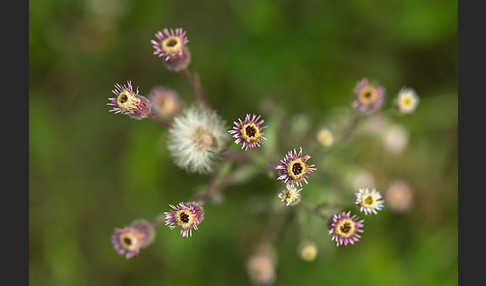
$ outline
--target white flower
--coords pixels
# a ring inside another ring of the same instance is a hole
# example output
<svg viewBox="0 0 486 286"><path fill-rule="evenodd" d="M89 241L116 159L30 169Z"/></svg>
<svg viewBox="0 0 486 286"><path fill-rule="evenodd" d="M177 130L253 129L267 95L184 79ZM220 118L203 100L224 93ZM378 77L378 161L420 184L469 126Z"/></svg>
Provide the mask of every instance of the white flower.
<svg viewBox="0 0 486 286"><path fill-rule="evenodd" d="M313 242L309 241L306 241L301 244L299 248L299 253L302 259L306 260L307 261L311 261L315 259L317 255L318 251L317 245Z"/></svg>
<svg viewBox="0 0 486 286"><path fill-rule="evenodd" d="M419 99L414 90L410 88L402 88L397 97L397 104L400 112L403 113L409 113L413 112L416 108L419 102Z"/></svg>
<svg viewBox="0 0 486 286"><path fill-rule="evenodd" d="M317 137L317 139L320 144L326 147L330 147L333 143L333 133L328 129L322 129L318 132Z"/></svg>
<svg viewBox="0 0 486 286"><path fill-rule="evenodd" d="M168 148L177 165L191 172L204 173L208 173L212 171L214 161L222 150L230 138L226 132L225 123L216 112L196 107L191 107L178 116L174 118L173 126L169 129Z"/></svg>
<svg viewBox="0 0 486 286"><path fill-rule="evenodd" d="M408 143L408 134L406 129L399 125L393 124L385 129L382 135L384 146L387 150L393 153L398 153L402 152Z"/></svg>
<svg viewBox="0 0 486 286"><path fill-rule="evenodd" d="M281 200L283 202L287 205L285 206L291 206L295 205L299 203L301 198L300 191L303 189L297 189L294 185L290 184L286 184L286 190L280 192L278 196Z"/></svg>
<svg viewBox="0 0 486 286"><path fill-rule="evenodd" d="M355 200L356 205L360 206L360 211L365 213L367 215L373 213L373 214L377 214L377 210L381 210L383 208L384 204L381 194L374 189L370 191L368 188L362 188L356 194L356 202Z"/></svg>

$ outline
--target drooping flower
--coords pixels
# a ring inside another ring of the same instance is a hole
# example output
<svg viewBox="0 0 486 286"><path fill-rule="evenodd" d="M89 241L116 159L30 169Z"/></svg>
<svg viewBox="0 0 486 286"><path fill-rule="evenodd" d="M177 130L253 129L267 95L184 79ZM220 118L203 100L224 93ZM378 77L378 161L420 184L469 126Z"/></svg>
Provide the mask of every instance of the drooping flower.
<svg viewBox="0 0 486 286"><path fill-rule="evenodd" d="M238 121L234 121L233 129L228 131L235 139L236 144L242 143L242 149L245 149L259 147L263 144L266 139L264 136L265 134L261 131L268 126L261 126L264 122L263 118L260 121L261 115L252 114L246 114L244 122L239 117Z"/></svg>
<svg viewBox="0 0 486 286"><path fill-rule="evenodd" d="M216 112L198 107L192 107L187 109L181 114L175 117L172 126L169 130L168 148L177 165L191 172L204 173L208 173L212 171L214 163L230 137L226 132L225 123Z"/></svg>
<svg viewBox="0 0 486 286"><path fill-rule="evenodd" d="M168 118L173 116L179 112L181 108L181 104L179 98L177 94L174 90L158 86L158 87L153 88L150 92L148 97L151 103L152 109L153 111L163 118Z"/></svg>
<svg viewBox="0 0 486 286"><path fill-rule="evenodd" d="M299 203L301 199L301 194L299 193L303 190L301 189L297 189L294 185L290 184L286 184L286 189L279 193L278 197L287 205L285 206L291 206L295 205Z"/></svg>
<svg viewBox="0 0 486 286"><path fill-rule="evenodd" d="M367 188L361 188L356 194L356 199L355 204L360 207L360 211L365 213L367 215L372 213L377 215L377 212L383 208L384 204L381 194L374 189L371 190Z"/></svg>
<svg viewBox="0 0 486 286"><path fill-rule="evenodd" d="M197 230L199 225L204 218L204 211L202 205L196 202L181 202L175 206L169 205L173 210L168 212L164 212L165 218L165 223L169 228L173 229L180 225L181 228L181 236L186 237L192 236L192 229Z"/></svg>
<svg viewBox="0 0 486 286"><path fill-rule="evenodd" d="M416 108L419 102L419 98L414 90L410 88L402 88L399 93L396 100L396 105L397 103L400 112L403 113L409 113L413 112Z"/></svg>
<svg viewBox="0 0 486 286"><path fill-rule="evenodd" d="M175 29L176 30L164 28L162 32L158 32L155 34L156 40L150 40L154 50L153 54L164 59L164 63L169 70L180 71L186 68L190 61L190 55L189 51L186 46L188 40L186 36L186 32L181 28Z"/></svg>
<svg viewBox="0 0 486 286"><path fill-rule="evenodd" d="M370 84L366 78L365 78L358 82L354 90L355 95L356 97L352 105L356 108L363 112L369 111L373 111L379 109L382 105L384 101L384 89L376 84Z"/></svg>
<svg viewBox="0 0 486 286"><path fill-rule="evenodd" d="M114 88L111 92L116 96L108 99L110 102L106 104L113 107L109 112L120 113L125 114L135 119L141 119L145 118L150 114L151 110L151 106L149 100L139 94L139 89L137 88L135 93L132 85L130 81L128 81L126 86L115 83Z"/></svg>
<svg viewBox="0 0 486 286"><path fill-rule="evenodd" d="M401 213L407 211L412 207L413 201L413 194L409 184L403 181L399 180L391 183L385 192L385 200L388 208L389 208L393 211Z"/></svg>
<svg viewBox="0 0 486 286"><path fill-rule="evenodd" d="M357 233L362 233L364 232L362 228L363 226L364 220L360 220L356 215L350 216L350 211L346 212L343 212L339 214L334 214L330 221L329 226L329 233L334 241L336 241L336 246L346 245L349 243L353 244L359 240L361 236Z"/></svg>
<svg viewBox="0 0 486 286"><path fill-rule="evenodd" d="M125 253L126 258L130 258L139 253L140 249L146 247L152 243L154 239L155 235L155 231L153 225L148 222L144 220L135 220L130 226L122 228L115 228L114 234L112 236L112 242L115 248L120 255L124 255Z"/></svg>
<svg viewBox="0 0 486 286"><path fill-rule="evenodd" d="M306 241L302 242L298 249L299 254L302 259L306 261L312 261L316 258L318 251L317 245L314 242L310 241Z"/></svg>
<svg viewBox="0 0 486 286"><path fill-rule="evenodd" d="M275 264L275 256L269 246L260 247L254 254L250 256L247 262L247 268L250 278L254 283L259 284L271 284L275 281L276 277Z"/></svg>
<svg viewBox="0 0 486 286"><path fill-rule="evenodd" d="M280 164L275 168L280 171L280 175L276 180L282 180L286 183L297 184L298 186L302 186L302 181L307 184L308 182L307 178L309 174L315 171L316 169L314 164L310 165L306 162L311 158L309 155L302 155L302 149L301 147L299 153L294 149L288 152L284 159L280 160Z"/></svg>
<svg viewBox="0 0 486 286"><path fill-rule="evenodd" d="M317 134L317 139L320 144L325 147L331 147L334 141L333 133L328 129L324 128L322 130L321 128Z"/></svg>

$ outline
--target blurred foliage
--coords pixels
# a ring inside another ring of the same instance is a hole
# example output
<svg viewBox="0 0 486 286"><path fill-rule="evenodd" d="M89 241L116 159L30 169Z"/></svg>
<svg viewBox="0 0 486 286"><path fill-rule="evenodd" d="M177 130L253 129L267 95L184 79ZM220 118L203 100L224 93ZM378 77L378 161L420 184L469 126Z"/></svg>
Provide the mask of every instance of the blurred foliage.
<svg viewBox="0 0 486 286"><path fill-rule="evenodd" d="M116 253L111 242L112 228L123 226L138 218L153 219L174 202L188 199L208 183L208 177L184 172L172 163L165 146L166 130L150 120L138 121L108 113L106 103L114 82L133 80L145 94L156 84L176 89L187 104L195 100L191 90L181 74L168 72L153 54L150 42L155 32L165 27L182 27L188 31L192 56L191 71L196 72L211 103L228 122L247 112L262 112L276 124L272 134L287 131L298 114L308 118L311 130L304 137L313 138L315 130L322 124L336 121L343 107L349 107L355 82L365 76L385 86L389 100L403 85L415 88L421 98L417 111L409 116L391 116L390 120L407 128L410 136L407 149L399 155L384 151L380 141L363 133L326 162L326 153L312 158L319 167L331 172L351 166L367 170L374 175L376 188L382 191L392 179L405 179L413 187L415 203L410 212L398 215L386 209L380 216L366 217L366 233L357 245L336 249L327 234L325 224L317 217L309 218L308 225L312 238L319 243L320 251L315 262L304 262L297 254L297 225L290 220L277 239L277 285L441 285L457 285L457 1L439 1L319 1L263 0L201 1L45 0L30 2L29 36L30 54L30 200L30 281L32 285L229 285L249 285L245 262L253 246L250 242L257 237L268 218L270 206L281 186L262 174L226 188L221 204L207 203L205 220L191 239L182 239L177 232L160 227L154 244L129 261ZM304 189L308 201L324 199L330 186L315 180ZM300 137L270 144L282 153L299 143ZM274 103L282 109L265 112Z"/></svg>

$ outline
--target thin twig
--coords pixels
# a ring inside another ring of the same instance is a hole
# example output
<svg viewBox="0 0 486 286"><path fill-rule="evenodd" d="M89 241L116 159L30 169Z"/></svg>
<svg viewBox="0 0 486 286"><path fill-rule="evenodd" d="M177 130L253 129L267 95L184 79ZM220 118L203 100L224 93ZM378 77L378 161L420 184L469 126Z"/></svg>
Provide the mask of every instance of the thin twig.
<svg viewBox="0 0 486 286"><path fill-rule="evenodd" d="M184 75L192 87L194 91L195 94L201 103L207 108L209 108L209 105L202 91L201 87L199 83L195 81L188 69L187 69L182 70L182 71Z"/></svg>
<svg viewBox="0 0 486 286"><path fill-rule="evenodd" d="M171 123L165 121L159 118L153 114L149 114L149 116L148 117L161 124L169 128L172 126Z"/></svg>

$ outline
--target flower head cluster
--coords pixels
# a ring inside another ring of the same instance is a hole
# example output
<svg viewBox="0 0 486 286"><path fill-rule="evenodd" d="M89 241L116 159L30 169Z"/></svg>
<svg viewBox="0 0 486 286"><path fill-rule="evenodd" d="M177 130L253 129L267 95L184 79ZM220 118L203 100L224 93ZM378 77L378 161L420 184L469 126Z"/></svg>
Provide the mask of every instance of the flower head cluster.
<svg viewBox="0 0 486 286"><path fill-rule="evenodd" d="M396 103L398 106L400 112L403 113L409 113L413 112L416 108L419 102L419 98L414 90L410 88L402 88L399 93L396 99Z"/></svg>
<svg viewBox="0 0 486 286"><path fill-rule="evenodd" d="M214 161L218 156L221 151L228 140L229 136L226 132L225 124L216 112L196 107L192 107L175 117L172 126L169 130L168 148L177 165L180 167L192 172L203 173L208 173L212 171Z"/></svg>
<svg viewBox="0 0 486 286"><path fill-rule="evenodd" d="M151 40L152 45L154 49L153 54L164 59L164 63L169 70L180 71L186 68L190 61L190 55L189 51L186 46L188 40L186 36L186 32L181 28L174 30L165 28L162 32L158 32L155 34L156 40Z"/></svg>
<svg viewBox="0 0 486 286"><path fill-rule="evenodd" d="M297 189L294 185L290 184L286 184L286 189L279 193L278 197L280 198L282 202L284 202L286 206L293 206L299 203L301 199L301 194L299 193L303 190L301 189Z"/></svg>
<svg viewBox="0 0 486 286"><path fill-rule="evenodd" d="M148 222L144 220L135 220L130 226L122 228L115 228L114 234L112 236L112 242L115 248L120 255L126 255L126 258L130 258L139 253L140 249L146 247L152 243L154 239L155 235L154 227Z"/></svg>
<svg viewBox="0 0 486 286"><path fill-rule="evenodd" d="M329 233L332 237L332 240L336 241L336 246L346 245L349 243L353 244L359 240L361 236L357 233L365 232L362 229L364 220L360 220L356 215L350 216L350 211L337 214L334 214L330 221L329 226Z"/></svg>
<svg viewBox="0 0 486 286"><path fill-rule="evenodd" d="M366 78L365 78L358 82L354 90L355 96L356 97L352 105L356 108L363 112L372 111L379 109L382 105L384 101L384 90L383 88L373 84L370 84Z"/></svg>
<svg viewBox="0 0 486 286"><path fill-rule="evenodd" d="M383 202L381 194L374 189L370 190L367 188L361 188L356 194L356 199L355 204L360 207L360 211L365 213L367 215L372 213L375 214L384 207L384 202Z"/></svg>
<svg viewBox="0 0 486 286"><path fill-rule="evenodd" d="M294 149L288 152L286 156L281 160L279 165L275 168L280 171L280 175L276 180L282 180L286 183L297 184L298 186L302 186L302 182L308 183L307 179L308 175L316 170L316 169L314 164L308 164L307 162L311 157L308 155L303 155L301 147L299 153Z"/></svg>
<svg viewBox="0 0 486 286"><path fill-rule="evenodd" d="M242 149L245 149L259 147L263 144L266 139L264 136L265 134L261 131L268 126L261 126L264 122L263 118L260 121L261 115L250 114L246 114L244 122L239 117L238 121L234 121L233 129L228 131L235 139L236 144L242 143Z"/></svg>
<svg viewBox="0 0 486 286"><path fill-rule="evenodd" d="M121 85L116 83L112 92L116 97L108 98L110 102L106 104L113 107L109 112L120 113L125 114L135 119L139 119L146 118L151 112L151 106L149 100L139 94L139 89L137 88L134 92L132 84L129 80L126 85Z"/></svg>
<svg viewBox="0 0 486 286"><path fill-rule="evenodd" d="M174 90L161 87L156 87L151 90L148 97L151 103L152 109L155 113L164 118L168 118L173 116L180 111L181 107L181 102L180 104L179 98L177 94Z"/></svg>
<svg viewBox="0 0 486 286"><path fill-rule="evenodd" d="M192 236L192 229L197 230L199 225L204 218L204 211L202 207L199 203L193 202L181 202L175 206L169 205L172 209L172 211L164 212L165 218L165 224L169 226L169 228L173 229L180 225L181 228L181 236L186 237Z"/></svg>

